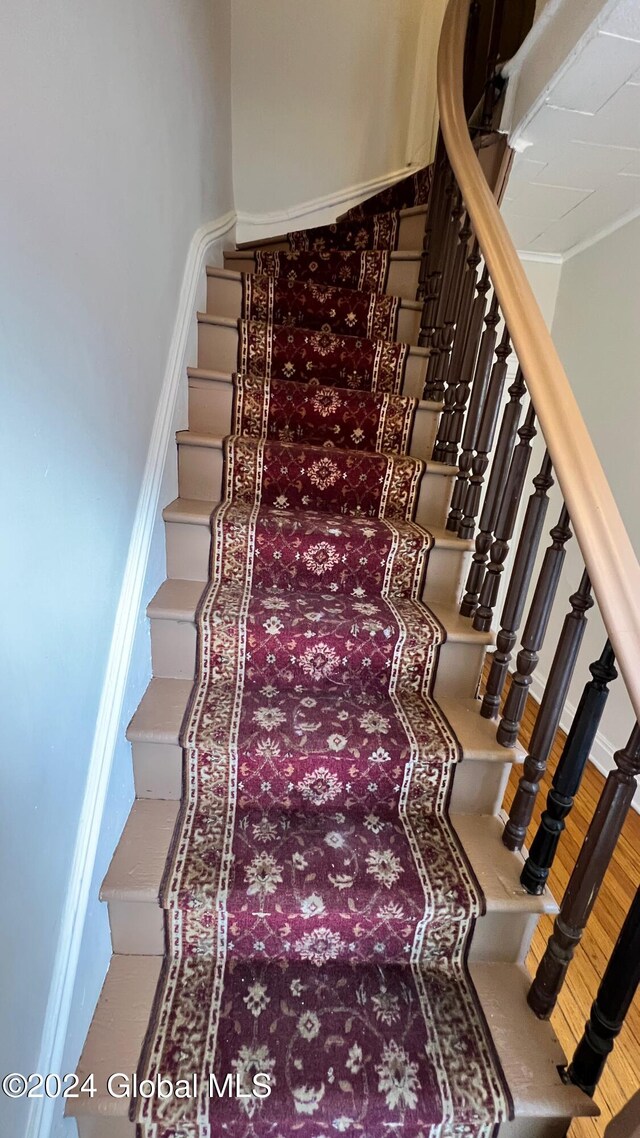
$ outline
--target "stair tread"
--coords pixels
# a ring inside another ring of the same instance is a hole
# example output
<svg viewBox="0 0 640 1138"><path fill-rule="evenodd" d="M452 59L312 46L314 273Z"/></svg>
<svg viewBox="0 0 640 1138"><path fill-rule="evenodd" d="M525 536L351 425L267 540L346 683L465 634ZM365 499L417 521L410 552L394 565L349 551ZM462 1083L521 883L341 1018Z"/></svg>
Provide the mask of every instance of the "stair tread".
<svg viewBox="0 0 640 1138"><path fill-rule="evenodd" d="M556 1068L566 1059L550 1025L535 1018L525 1003L528 979L525 968L514 964L471 963L470 971L492 1034L513 1098L516 1118L561 1118L594 1116L599 1112L593 1101L574 1086L562 1084ZM107 1078L114 1072L135 1072L152 1008L153 998L162 962L160 957L114 955L112 959L78 1067L80 1083L93 1071L97 1094L92 1098L82 1095L67 1102L67 1113L72 1116L98 1115L127 1118L130 1099L110 1096L106 1089Z"/></svg>
<svg viewBox="0 0 640 1138"><path fill-rule="evenodd" d="M422 250L417 249L413 250L394 250L390 251L390 260L420 261L422 256ZM247 256L251 251L250 247L245 247L234 250L225 250L224 255L225 261L240 260L247 261ZM275 240L271 238L268 240Z"/></svg>
<svg viewBox="0 0 640 1138"><path fill-rule="evenodd" d="M205 324L237 330L241 317L229 317L203 311L197 311L197 320L198 324ZM415 344L408 344L409 355L419 358L427 358L430 354L430 349L427 347L422 347ZM336 336L342 337L344 333L336 333ZM264 323L260 321L253 321L253 323Z"/></svg>
<svg viewBox="0 0 640 1138"><path fill-rule="evenodd" d="M232 386L234 379L234 373L230 372L225 372L213 369L190 366L187 369L188 378L194 380L223 383ZM444 406L444 402L431 400L418 399L418 410L423 411L440 412Z"/></svg>
<svg viewBox="0 0 640 1138"><path fill-rule="evenodd" d="M127 738L131 741L178 744L179 731L192 687L192 681L154 677L150 682L141 702L128 727ZM454 730L460 742L465 761L487 760L499 762L514 762L522 760L524 753L521 747L505 748L498 743L495 736L495 722L481 718L479 713L480 701L471 699L465 700L439 699L438 703Z"/></svg>
<svg viewBox="0 0 640 1138"><path fill-rule="evenodd" d="M243 275L240 271L213 266L206 266L206 274L208 278L225 280L236 283L241 283ZM400 307L405 310L412 311L422 311L423 305L421 301L408 299L400 297ZM357 292L358 290L345 287L343 292ZM263 276L268 274L250 274L249 275ZM341 288L340 284L331 287Z"/></svg>
<svg viewBox="0 0 640 1138"><path fill-rule="evenodd" d="M176 431L176 440L178 444L200 447L209 447L213 449L222 450L225 436L221 436L198 432L188 429ZM432 460L423 460L425 473L452 478L456 476L459 467Z"/></svg>
<svg viewBox="0 0 640 1138"><path fill-rule="evenodd" d="M212 511L220 503L194 499L177 498L162 510L164 521L179 522L204 526L208 527ZM474 540L467 540L458 538L449 531L441 527L435 527L430 525L427 530L432 536L436 545L448 549L457 549L463 552L470 551L474 548Z"/></svg>
<svg viewBox="0 0 640 1138"><path fill-rule="evenodd" d="M137 799L133 806L101 889L101 899L109 901L158 903L159 891L179 807L178 801ZM487 815L466 815L452 814L451 817L486 899L487 912L556 913L557 907L549 891L539 896L528 895L518 884L523 862L522 855L507 850L500 840L502 825L498 818Z"/></svg>
<svg viewBox="0 0 640 1138"><path fill-rule="evenodd" d="M147 615L152 619L194 622L196 609L204 588L204 582L171 578L164 581L147 607ZM433 602L428 606L446 630L447 640L452 643L469 643L479 645L493 644L495 637L491 631L477 632L466 618L460 616L457 608L442 602Z"/></svg>

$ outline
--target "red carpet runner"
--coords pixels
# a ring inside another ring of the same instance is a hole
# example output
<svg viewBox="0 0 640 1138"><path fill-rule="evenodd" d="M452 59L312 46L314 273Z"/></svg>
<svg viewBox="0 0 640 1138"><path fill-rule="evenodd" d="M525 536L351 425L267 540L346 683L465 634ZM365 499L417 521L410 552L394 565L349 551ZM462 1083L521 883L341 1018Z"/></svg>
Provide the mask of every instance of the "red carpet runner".
<svg viewBox="0 0 640 1138"><path fill-rule="evenodd" d="M161 896L167 915L167 956L140 1073L177 1079L201 1076L198 1099L148 1100L138 1106L142 1134L151 1138L321 1138L343 1134L357 1138L487 1136L509 1113L508 1096L466 966L469 939L484 902L447 815L458 743L431 694L443 630L419 598L432 539L412 522L423 464L406 455L416 402L400 396L404 348L384 340L357 340L358 351L342 333L348 310L368 332L372 297L308 291L258 278L246 288L241 354L247 374L237 377L233 436L226 441L225 499L213 514L210 576L198 614L197 678L183 730L185 765L183 802ZM248 1093L257 1072L270 1077L270 1097L208 1097L209 1071L222 1083L230 1073ZM296 321L296 300L332 332L259 324L254 317ZM328 359L321 385L316 368Z"/></svg>

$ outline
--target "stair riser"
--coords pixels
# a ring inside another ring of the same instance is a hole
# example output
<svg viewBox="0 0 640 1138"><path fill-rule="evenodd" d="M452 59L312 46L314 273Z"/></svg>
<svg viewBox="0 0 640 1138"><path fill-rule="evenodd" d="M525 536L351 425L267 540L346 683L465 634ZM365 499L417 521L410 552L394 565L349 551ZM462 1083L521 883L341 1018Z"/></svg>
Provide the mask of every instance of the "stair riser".
<svg viewBox="0 0 640 1138"><path fill-rule="evenodd" d="M231 430L233 399L233 387L231 382L223 380L192 378L189 382L189 429L197 433L214 435L222 438L229 434ZM411 455L424 459L431 458L441 412L428 406L422 406L417 408L410 449Z"/></svg>
<svg viewBox="0 0 640 1138"><path fill-rule="evenodd" d="M420 261L416 258L411 260L400 257L394 257L390 262L386 289L386 293L392 295L411 300L415 299L417 294ZM256 272L255 260L248 252L246 255L224 256L224 267L233 271Z"/></svg>
<svg viewBox="0 0 640 1138"><path fill-rule="evenodd" d="M203 581L207 579L210 560L210 530L208 526L188 524L179 522L165 522L167 575L170 579ZM467 552L447 549L436 545L430 552L425 588L422 598L429 604L429 600L454 605L460 597L461 586L469 556Z"/></svg>
<svg viewBox="0 0 640 1138"><path fill-rule="evenodd" d="M203 369L231 373L238 370L238 332L236 326L216 324L201 320L198 324L198 367ZM422 397L426 375L427 357L415 350L410 350L406 363L403 394Z"/></svg>
<svg viewBox="0 0 640 1138"><path fill-rule="evenodd" d="M496 1132L496 1138L563 1138L572 1119L568 1118L557 1119L546 1118L544 1119L519 1119L499 1125ZM79 1138L136 1138L136 1126L125 1119L117 1118L86 1117L77 1119Z"/></svg>
<svg viewBox="0 0 640 1138"><path fill-rule="evenodd" d="M158 901L137 902L109 900L108 906L113 952L124 955L140 955L163 956L165 948L164 915ZM469 961L521 963L538 918L537 915L491 912L477 919L469 952Z"/></svg>
<svg viewBox="0 0 640 1138"><path fill-rule="evenodd" d="M194 679L196 647L196 629L193 621L160 618L156 617L150 620L153 676L180 679ZM484 658L485 649L483 645L471 644L459 641L447 641L441 647L434 692L437 698L472 698L476 692Z"/></svg>
<svg viewBox="0 0 640 1138"><path fill-rule="evenodd" d="M207 313L236 319L242 316L243 287L240 279L215 276L207 276ZM420 325L420 310L412 309L401 306L399 311L395 339L401 342L416 344Z"/></svg>
<svg viewBox="0 0 640 1138"><path fill-rule="evenodd" d="M222 497L223 454L220 446L202 446L185 443L178 443L178 472L179 494L181 498L213 502L220 501ZM431 526L444 528L452 490L453 476L427 470L422 477L416 513L416 522L427 529Z"/></svg>
<svg viewBox="0 0 640 1138"><path fill-rule="evenodd" d="M452 812L462 814L494 814L501 806L511 767L510 762L502 764L493 760L469 760L456 767L450 807ZM132 745L135 791L137 798L170 800L176 801L182 798L182 751L178 744L135 741Z"/></svg>

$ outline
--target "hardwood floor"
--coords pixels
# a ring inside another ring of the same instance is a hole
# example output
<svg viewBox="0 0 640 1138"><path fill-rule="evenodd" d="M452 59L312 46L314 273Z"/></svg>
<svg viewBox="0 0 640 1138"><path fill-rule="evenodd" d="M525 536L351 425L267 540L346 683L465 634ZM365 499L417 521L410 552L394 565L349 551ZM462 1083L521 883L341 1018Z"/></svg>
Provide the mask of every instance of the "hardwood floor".
<svg viewBox="0 0 640 1138"><path fill-rule="evenodd" d="M601 977L640 879L640 815L631 809L584 935L571 966L551 1023L569 1059L580 1037ZM575 1121L569 1131L570 1138L600 1138L610 1120L640 1088L640 991L633 1004L595 1095L601 1114L599 1118ZM592 764L588 764L581 788L561 841L549 883L555 898L560 901L605 780ZM536 807L529 837L535 832L565 737L563 732L557 734L549 766ZM527 968L533 973L543 952L552 927L552 918L544 916L540 921L527 960ZM530 699L520 737L523 747L527 745L537 709L535 702ZM505 797L504 807L508 810L519 776L519 769L514 769ZM620 741L621 745L627 738L623 727Z"/></svg>

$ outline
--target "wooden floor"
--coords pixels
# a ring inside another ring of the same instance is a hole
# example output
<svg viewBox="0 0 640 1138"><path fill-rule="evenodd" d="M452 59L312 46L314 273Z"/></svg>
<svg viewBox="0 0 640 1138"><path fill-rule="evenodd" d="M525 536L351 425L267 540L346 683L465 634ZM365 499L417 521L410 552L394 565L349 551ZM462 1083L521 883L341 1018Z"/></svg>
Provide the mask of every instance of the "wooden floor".
<svg viewBox="0 0 640 1138"><path fill-rule="evenodd" d="M592 1000L623 921L640 881L640 815L631 810L580 946L572 963L557 1007L551 1021L566 1054L570 1058L583 1030ZM569 1132L570 1138L599 1138L610 1120L640 1088L640 993L638 993L595 1095L602 1114L599 1118L580 1120L574 1123ZM604 782L602 775L589 763L583 783L563 836L550 878L550 886L556 900L560 901ZM540 921L527 961L528 969L533 973L544 950L552 925L552 918L544 916ZM529 834L529 841L535 832L552 775L560 755L565 736L560 731L555 741L551 760ZM530 699L520 741L526 746L534 720L536 704ZM509 807L518 777L518 770L514 769L505 798L505 810Z"/></svg>

